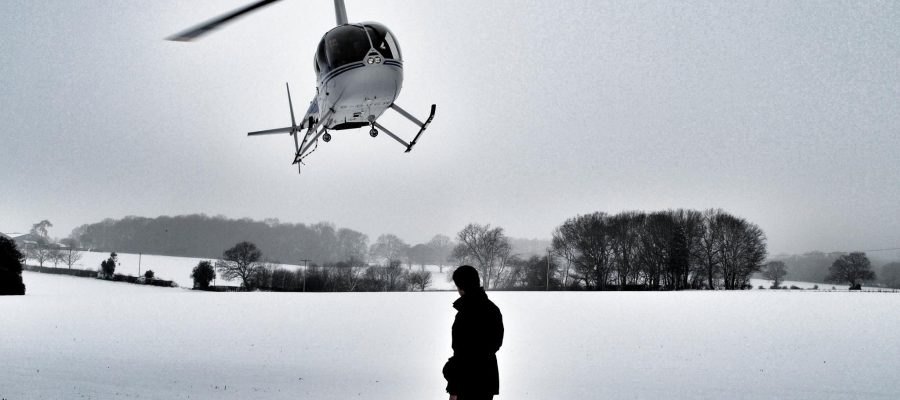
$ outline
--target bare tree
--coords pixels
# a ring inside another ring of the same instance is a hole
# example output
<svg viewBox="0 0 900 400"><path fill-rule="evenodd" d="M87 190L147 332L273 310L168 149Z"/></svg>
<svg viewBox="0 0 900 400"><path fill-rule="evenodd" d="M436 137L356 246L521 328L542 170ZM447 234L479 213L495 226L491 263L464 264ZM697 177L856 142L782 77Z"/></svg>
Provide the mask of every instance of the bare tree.
<svg viewBox="0 0 900 400"><path fill-rule="evenodd" d="M368 236L362 233L346 228L342 228L337 231L338 249L338 255L343 260L365 262L368 250Z"/></svg>
<svg viewBox="0 0 900 400"><path fill-rule="evenodd" d="M702 213L694 210L679 209L649 213L627 212L611 216L601 212L577 216L566 221L553 232L552 253L566 261L562 286L569 286L571 275L575 285L588 289L604 290L610 283L619 286L642 284L653 290L664 288L678 290L706 285L711 288L739 289L747 286L751 274L760 270L766 255L765 236L758 226L719 210L708 210Z"/></svg>
<svg viewBox="0 0 900 400"><path fill-rule="evenodd" d="M61 261L68 266L70 270L74 264L81 260L83 256L81 252L75 250L71 247L70 247L62 251Z"/></svg>
<svg viewBox="0 0 900 400"><path fill-rule="evenodd" d="M431 285L432 281L432 276L431 272L427 271L417 271L409 273L409 282L412 287L421 291L424 291L427 287Z"/></svg>
<svg viewBox="0 0 900 400"><path fill-rule="evenodd" d="M667 212L653 212L646 217L641 237L639 255L642 266L641 270L646 282L650 289L657 290L663 287L676 289L675 280L686 268L687 260L684 255L683 236L671 213Z"/></svg>
<svg viewBox="0 0 900 400"><path fill-rule="evenodd" d="M409 249L408 254L409 259L410 263L420 265L422 271L424 271L427 263L433 259L432 253L432 248L431 248L425 244L416 244Z"/></svg>
<svg viewBox="0 0 900 400"><path fill-rule="evenodd" d="M313 243L312 253L320 255L320 262L325 263L331 261L339 260L339 250L340 252L339 241L335 225L329 222L320 222L310 226L317 239Z"/></svg>
<svg viewBox="0 0 900 400"><path fill-rule="evenodd" d="M683 242L681 250L685 252L684 256L687 258L686 268L683 272L678 283L678 288L699 287L702 267L697 255L701 239L706 230L703 221L702 212L694 210L678 209L673 212L673 216L682 236Z"/></svg>
<svg viewBox="0 0 900 400"><path fill-rule="evenodd" d="M559 290L562 283L560 276L559 266L552 256L548 261L548 256L546 252L542 257L533 255L526 259L519 258L518 256L511 258L508 269L510 272L504 276L501 287L506 289L521 290Z"/></svg>
<svg viewBox="0 0 900 400"><path fill-rule="evenodd" d="M58 262L58 253L56 250L56 245L48 238L48 229L54 225L48 220L42 220L32 226L30 233L36 243L26 247L25 252L27 257L38 262L39 266L43 267L45 262Z"/></svg>
<svg viewBox="0 0 900 400"><path fill-rule="evenodd" d="M439 270L442 274L444 263L446 263L451 255L454 248L454 244L448 236L439 234L433 237L427 244L429 248L431 248L432 262L439 265Z"/></svg>
<svg viewBox="0 0 900 400"><path fill-rule="evenodd" d="M63 262L63 258L65 253L58 245L54 244L50 246L49 255L49 261L53 262L55 268L57 268L59 263Z"/></svg>
<svg viewBox="0 0 900 400"><path fill-rule="evenodd" d="M304 271L302 283L304 282L305 291L314 292L322 292L332 290L334 286L333 283L334 278L330 266L326 265L321 267L315 264L313 264Z"/></svg>
<svg viewBox="0 0 900 400"><path fill-rule="evenodd" d="M264 260L257 263L257 267L251 277L249 287L256 289L271 290L275 287L274 282L275 272L278 266L268 260Z"/></svg>
<svg viewBox="0 0 900 400"><path fill-rule="evenodd" d="M826 279L827 282L850 282L851 289L861 287L862 281L868 281L876 279L876 275L871 269L871 263L865 253L861 252L853 252L849 254L841 256L834 262L829 270L830 274Z"/></svg>
<svg viewBox="0 0 900 400"><path fill-rule="evenodd" d="M502 275L504 269L510 257L511 248L509 240L504 234L501 227L492 228L488 225L469 224L457 234L458 243L453 252L453 257L461 262L470 263L480 270L484 284L484 289L493 288L492 281Z"/></svg>
<svg viewBox="0 0 900 400"><path fill-rule="evenodd" d="M702 212L701 221L703 228L700 232L693 257L697 260L698 266L698 274L705 278L708 289L714 289L717 287L721 277L721 256L718 252L717 248L719 239L721 235L722 225L723 211L719 209L709 209Z"/></svg>
<svg viewBox="0 0 900 400"><path fill-rule="evenodd" d="M787 274L785 263L781 261L772 261L768 263L767 262L766 267L763 271L763 276L767 279L773 281L771 288L775 289L779 288L784 278Z"/></svg>
<svg viewBox="0 0 900 400"><path fill-rule="evenodd" d="M610 221L609 231L612 256L612 265L615 276L615 280L621 288L629 284L635 284L640 272L639 256L641 229L644 223L645 214L637 212L625 212L613 216Z"/></svg>
<svg viewBox="0 0 900 400"><path fill-rule="evenodd" d="M609 216L601 211L591 214L577 216L568 220L556 229L553 235L553 252L564 259L575 270L575 279L581 281L585 288L591 290L604 288L607 282L610 271L611 243L608 233ZM565 280L568 281L568 271Z"/></svg>
<svg viewBox="0 0 900 400"><path fill-rule="evenodd" d="M260 271L261 267L259 261L262 256L262 252L257 248L255 244L245 241L237 244L223 253L223 258L216 262L216 269L222 277L229 280L233 279L240 278L242 282L242 286L247 289L251 288L256 274Z"/></svg>
<svg viewBox="0 0 900 400"><path fill-rule="evenodd" d="M67 238L60 240L60 244L65 247L60 249L59 261L65 264L70 270L73 265L82 259L82 255L80 251L77 250L78 246L77 240L73 238Z"/></svg>
<svg viewBox="0 0 900 400"><path fill-rule="evenodd" d="M383 267L381 270L383 278L385 282L385 291L406 291L406 280L405 280L407 272L401 268L401 262L398 260L392 260L387 267Z"/></svg>
<svg viewBox="0 0 900 400"><path fill-rule="evenodd" d="M46 239L39 237L36 243L26 248L26 252L27 258L31 259L37 262L40 267L43 267L45 262L52 262L56 255L55 246Z"/></svg>
<svg viewBox="0 0 900 400"><path fill-rule="evenodd" d="M892 262L882 266L880 274L882 282L887 286L893 288L900 288L900 262Z"/></svg>
<svg viewBox="0 0 900 400"><path fill-rule="evenodd" d="M721 229L716 240L716 248L721 258L721 269L726 289L740 289L749 284L750 275L762 269L762 263L766 257L765 235L759 227L743 219L727 214L720 215Z"/></svg>
<svg viewBox="0 0 900 400"><path fill-rule="evenodd" d="M342 261L334 264L336 280L335 278L335 291L358 291L366 267L361 260L351 260L347 261Z"/></svg>
<svg viewBox="0 0 900 400"><path fill-rule="evenodd" d="M409 247L404 241L395 235L391 234L381 234L370 248L370 253L371 257L381 263L385 263L386 265L390 265L391 261L401 261L406 258Z"/></svg>

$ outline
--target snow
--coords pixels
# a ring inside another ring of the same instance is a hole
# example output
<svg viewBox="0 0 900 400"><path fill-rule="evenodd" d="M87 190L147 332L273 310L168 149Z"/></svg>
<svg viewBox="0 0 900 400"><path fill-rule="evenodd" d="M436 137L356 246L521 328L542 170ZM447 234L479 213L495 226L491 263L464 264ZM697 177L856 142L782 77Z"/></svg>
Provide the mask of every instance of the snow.
<svg viewBox="0 0 900 400"><path fill-rule="evenodd" d="M134 276L140 276L149 269L154 271L156 279L175 281L181 287L189 288L193 287L193 281L190 275L200 261L208 260L215 264L216 260L212 259L197 258L125 253L117 253L118 264L115 273ZM455 287L447 274L451 267L445 266L429 265L424 268L432 273L432 285L426 290L455 290ZM82 258L72 266L77 269L84 269L99 270L101 262L107 259L110 254L106 252L99 252L81 251ZM240 280L225 280L217 274L217 279L214 284L224 286L240 286ZM304 268L296 265L271 263L275 266L293 271ZM421 266L412 266L413 271L420 270ZM60 263L55 267L66 268L65 264ZM44 265L54 267L52 263ZM32 260L29 264L37 264Z"/></svg>
<svg viewBox="0 0 900 400"><path fill-rule="evenodd" d="M134 276L142 276L148 269L154 271L154 276L158 279L175 281L179 286L189 288L193 287L193 281L190 275L200 261L208 260L215 264L216 259L197 258L125 253L117 253L118 264L115 273ZM99 270L101 262L107 259L111 253L105 252L99 252L81 251L82 259L73 265L73 268ZM236 280L229 281L218 277L215 284L225 286L240 286L240 281ZM273 266L295 270L299 267L295 265L273 263ZM65 268L65 264L60 264L56 267ZM53 266L51 263L44 266Z"/></svg>
<svg viewBox="0 0 900 400"><path fill-rule="evenodd" d="M397 293L216 293L143 286L84 278L24 272L27 296L0 297L0 364L0 399L117 398L167 399L447 399L440 370L449 354L455 292ZM755 290L751 291L625 292L489 292L504 314L507 336L500 353L501 395L497 399L719 399L791 399L900 398L900 384L895 375L900 363L900 294Z"/></svg>
<svg viewBox="0 0 900 400"><path fill-rule="evenodd" d="M156 279L173 281L183 288L193 288L193 281L190 275L200 261L210 261L214 266L217 259L154 255L126 253L117 253L118 264L114 273L135 276L140 276L148 270L153 270ZM450 274L452 266L425 265L424 270L432 272L432 284L425 290L456 291L455 286L452 281ZM111 253L105 252L80 251L81 259L72 265L74 269L99 270L101 262L105 261ZM217 274L217 279L214 284L222 286L240 286L240 280L226 280ZM289 264L269 263L273 266L293 271L302 270L303 266ZM44 267L66 268L67 266L63 263L54 264L45 262ZM416 271L423 270L422 266L416 265L410 268L404 264L405 269ZM29 260L29 265L37 265L36 260Z"/></svg>

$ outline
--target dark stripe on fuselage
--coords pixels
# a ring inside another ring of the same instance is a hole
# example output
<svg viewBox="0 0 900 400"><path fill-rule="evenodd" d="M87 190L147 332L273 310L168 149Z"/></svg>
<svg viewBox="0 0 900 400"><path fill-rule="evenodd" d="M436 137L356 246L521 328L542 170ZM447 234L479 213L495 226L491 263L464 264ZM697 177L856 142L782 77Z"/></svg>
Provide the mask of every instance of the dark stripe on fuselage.
<svg viewBox="0 0 900 400"><path fill-rule="evenodd" d="M321 79L322 81L326 81L336 75L346 71L347 70L360 67L365 66L365 64L361 62L353 63L342 66L335 69L331 71L326 74Z"/></svg>
<svg viewBox="0 0 900 400"><path fill-rule="evenodd" d="M323 81L323 85L327 85L329 81L344 73L354 69L366 67L365 66L364 64L360 64L347 68L346 68L334 74L332 74Z"/></svg>

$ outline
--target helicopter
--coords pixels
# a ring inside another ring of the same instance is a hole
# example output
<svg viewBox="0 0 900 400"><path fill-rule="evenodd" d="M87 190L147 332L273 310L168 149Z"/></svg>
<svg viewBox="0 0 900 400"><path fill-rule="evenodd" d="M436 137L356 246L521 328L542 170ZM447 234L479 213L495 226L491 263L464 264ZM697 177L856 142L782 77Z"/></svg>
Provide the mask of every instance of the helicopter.
<svg viewBox="0 0 900 400"><path fill-rule="evenodd" d="M337 25L322 36L314 56L314 69L317 76L316 93L299 124L295 118L289 85L286 86L292 126L280 128L249 132L248 136L288 133L294 139L295 151L292 165L298 165L298 173L304 160L318 148L319 139L327 143L332 139L330 131L336 131L369 127L369 135L374 138L383 132L406 148L405 152L410 152L417 143L434 118L436 105L432 103L429 115L424 123L395 103L403 82L403 61L401 51L395 35L385 26L376 22L348 23L344 0L334 0ZM280 0L260 0L171 36L166 40L189 42L237 18ZM377 122L378 118L388 109L392 109L420 128L412 140L407 142Z"/></svg>

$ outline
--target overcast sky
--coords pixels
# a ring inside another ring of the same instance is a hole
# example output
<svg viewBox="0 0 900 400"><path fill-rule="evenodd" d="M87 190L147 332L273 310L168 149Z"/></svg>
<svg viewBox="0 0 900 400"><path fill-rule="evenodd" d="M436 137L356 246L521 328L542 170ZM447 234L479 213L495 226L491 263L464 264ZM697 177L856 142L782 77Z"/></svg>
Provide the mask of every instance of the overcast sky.
<svg viewBox="0 0 900 400"><path fill-rule="evenodd" d="M423 118L431 102L438 104L437 118L410 154L384 135L372 140L365 130L341 131L311 156L301 176L292 165L293 142L287 135L247 138L245 132L290 125L284 83L290 81L295 102L302 110L314 92L313 52L322 34L334 25L333 4L328 0L283 1L242 19L194 43L168 42L162 38L245 4L246 0L121 2L83 1L5 1L0 4L0 231L25 231L42 218L55 223L50 235L64 238L76 225L129 215L152 216L195 213L310 223L327 220L371 235L392 232L415 244L439 233L453 235L469 222L494 223L515 237L546 238L567 218L587 212L719 207L759 224L768 236L770 253L900 247L900 1L827 2L517 1L346 1L350 21L378 20L394 30L404 54L406 80L397 103ZM417 130L389 113L380 122L409 139Z"/></svg>

